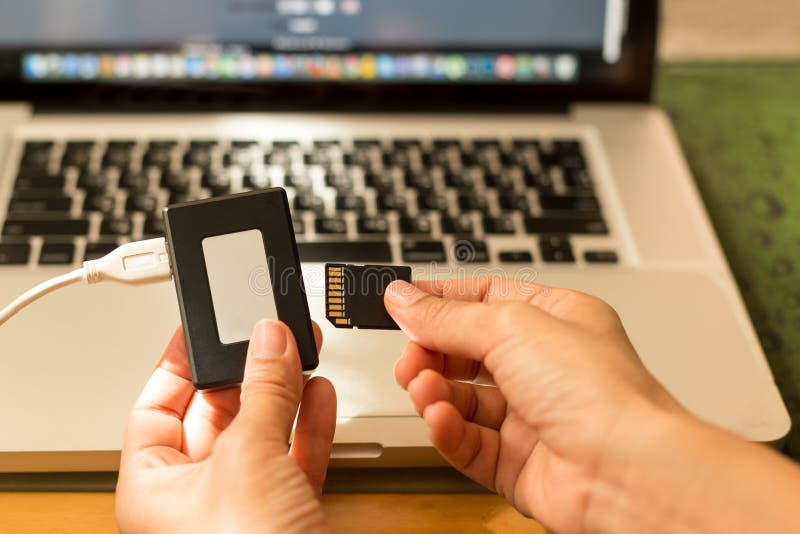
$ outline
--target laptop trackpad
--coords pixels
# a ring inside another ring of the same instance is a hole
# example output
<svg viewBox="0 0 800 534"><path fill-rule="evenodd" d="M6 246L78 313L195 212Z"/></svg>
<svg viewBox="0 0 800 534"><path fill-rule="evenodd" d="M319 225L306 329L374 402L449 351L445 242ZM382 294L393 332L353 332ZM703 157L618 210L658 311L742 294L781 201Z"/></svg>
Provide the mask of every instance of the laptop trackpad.
<svg viewBox="0 0 800 534"><path fill-rule="evenodd" d="M606 272L541 273L540 282L554 286L575 288L604 298L618 310L627 331L645 364L683 404L699 416L754 439L769 441L778 438L774 429L789 425L788 417L745 317L737 315L734 299L709 277L698 273L624 271L616 270ZM325 338L319 373L333 380L338 392L340 417L411 415L415 413L407 395L394 382L392 369L404 346L405 339L402 333L361 330L336 330L324 320L321 276L316 265L304 266L312 315L321 325Z"/></svg>

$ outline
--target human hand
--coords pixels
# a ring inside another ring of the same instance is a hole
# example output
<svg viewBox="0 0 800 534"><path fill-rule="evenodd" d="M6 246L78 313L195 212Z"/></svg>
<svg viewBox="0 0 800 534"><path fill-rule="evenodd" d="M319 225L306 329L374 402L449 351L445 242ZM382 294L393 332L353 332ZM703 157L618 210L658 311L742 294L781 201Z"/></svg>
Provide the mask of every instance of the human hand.
<svg viewBox="0 0 800 534"><path fill-rule="evenodd" d="M304 385L299 357L293 334L282 322L263 321L256 325L250 342L242 387L199 393L192 386L182 330L176 331L151 379L147 383L130 416L124 440L116 501L117 522L121 532L307 532L327 529L319 501L329 459L336 419L336 399L332 384L323 378L313 378ZM291 448L288 443L299 405L300 409ZM317 347L321 346L321 332L314 324Z"/></svg>
<svg viewBox="0 0 800 534"><path fill-rule="evenodd" d="M508 279L492 278L437 283L417 282L415 287L400 281L391 285L385 299L387 310L412 340L394 369L397 382L407 390L428 427L432 442L446 460L469 477L507 498L517 509L559 532L594 531L593 500L604 500L628 473L629 456L663 438L661 427L652 424L660 412L685 416L684 410L643 367L614 310L599 299L563 289L552 289ZM497 388L464 382L483 378L491 379Z"/></svg>

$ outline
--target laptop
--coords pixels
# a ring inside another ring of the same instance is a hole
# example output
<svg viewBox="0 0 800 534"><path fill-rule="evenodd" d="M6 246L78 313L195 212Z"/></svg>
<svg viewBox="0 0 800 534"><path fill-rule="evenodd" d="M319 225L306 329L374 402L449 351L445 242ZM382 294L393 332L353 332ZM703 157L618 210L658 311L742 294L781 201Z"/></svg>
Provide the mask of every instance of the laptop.
<svg viewBox="0 0 800 534"><path fill-rule="evenodd" d="M311 313L325 333L318 374L332 379L340 399L333 466L433 466L442 464L406 394L394 382L392 369L407 340L401 332L334 329L324 318L323 262L411 265L414 278L500 275L582 290L614 304L646 366L694 413L754 441L777 442L788 433L789 418L667 116L651 103L659 2L614 0L404 0L172 0L54 2L29 0L3 6L0 18L0 302L8 302L27 289L129 241L163 235L162 208L167 204L274 186L284 187L289 195ZM165 283L147 287L73 286L47 296L0 328L0 472L116 471L127 414L180 319L174 286Z"/></svg>

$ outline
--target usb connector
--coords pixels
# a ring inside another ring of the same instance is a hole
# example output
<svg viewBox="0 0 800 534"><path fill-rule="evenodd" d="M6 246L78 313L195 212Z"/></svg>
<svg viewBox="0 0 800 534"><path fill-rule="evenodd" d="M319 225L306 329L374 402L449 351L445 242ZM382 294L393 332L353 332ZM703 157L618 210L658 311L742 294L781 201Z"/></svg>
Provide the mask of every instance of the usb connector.
<svg viewBox="0 0 800 534"><path fill-rule="evenodd" d="M124 244L102 258L86 261L82 268L44 282L23 294L0 312L0 326L30 304L45 295L63 287L83 281L90 285L106 281L112 281L132 285L143 285L170 280L172 275L165 238L152 239Z"/></svg>
<svg viewBox="0 0 800 534"><path fill-rule="evenodd" d="M133 285L141 285L165 281L171 279L171 271L165 239L160 238L128 243L123 245L101 258L84 262L85 280L89 285L107 281L113 281Z"/></svg>

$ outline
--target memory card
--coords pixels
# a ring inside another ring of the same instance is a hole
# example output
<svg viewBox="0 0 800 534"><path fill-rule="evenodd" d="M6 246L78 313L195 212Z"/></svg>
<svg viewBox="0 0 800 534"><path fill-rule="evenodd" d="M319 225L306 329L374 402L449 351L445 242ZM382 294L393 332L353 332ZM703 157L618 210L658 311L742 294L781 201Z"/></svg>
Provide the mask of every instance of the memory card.
<svg viewBox="0 0 800 534"><path fill-rule="evenodd" d="M326 284L326 318L337 328L348 328L394 330L400 329L385 309L383 297L387 288L395 279L411 282L411 268L406 266L325 264Z"/></svg>

